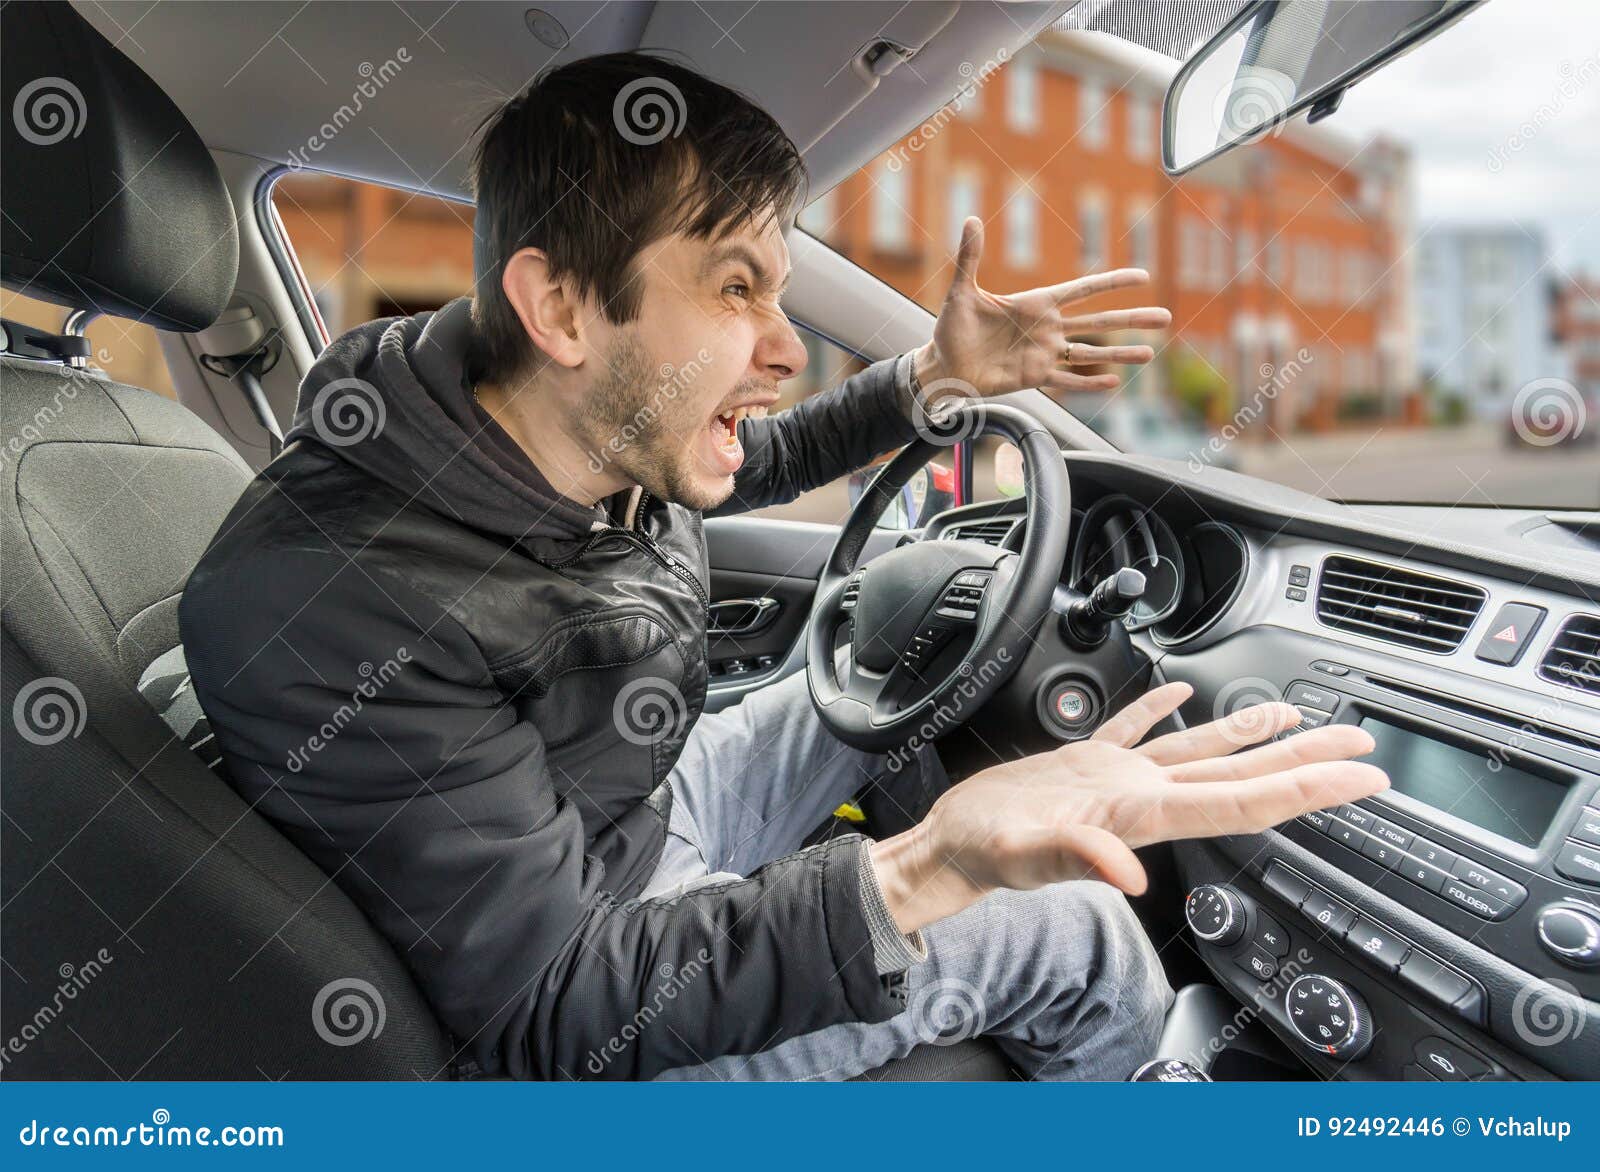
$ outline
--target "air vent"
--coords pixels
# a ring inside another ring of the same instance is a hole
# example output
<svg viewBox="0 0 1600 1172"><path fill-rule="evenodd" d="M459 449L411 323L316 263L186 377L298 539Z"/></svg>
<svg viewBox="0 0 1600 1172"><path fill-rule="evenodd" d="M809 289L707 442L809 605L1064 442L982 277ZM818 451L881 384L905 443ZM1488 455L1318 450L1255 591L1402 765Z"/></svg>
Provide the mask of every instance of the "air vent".
<svg viewBox="0 0 1600 1172"><path fill-rule="evenodd" d="M996 547L1000 546L1009 534L1016 523L1014 519L1005 518L954 525L947 530L948 539L978 541Z"/></svg>
<svg viewBox="0 0 1600 1172"><path fill-rule="evenodd" d="M1445 654L1458 648L1484 605L1487 593L1476 586L1415 571L1345 556L1329 556L1322 563L1316 602L1318 619L1325 625L1422 651Z"/></svg>
<svg viewBox="0 0 1600 1172"><path fill-rule="evenodd" d="M1580 614L1567 619L1559 629L1539 665L1538 674L1541 678L1600 696L1600 615Z"/></svg>

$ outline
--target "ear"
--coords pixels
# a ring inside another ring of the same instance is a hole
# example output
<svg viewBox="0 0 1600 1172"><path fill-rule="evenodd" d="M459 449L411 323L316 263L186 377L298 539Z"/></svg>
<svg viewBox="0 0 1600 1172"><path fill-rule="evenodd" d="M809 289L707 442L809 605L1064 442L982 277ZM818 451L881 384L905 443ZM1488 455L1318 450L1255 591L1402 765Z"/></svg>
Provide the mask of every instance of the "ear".
<svg viewBox="0 0 1600 1172"><path fill-rule="evenodd" d="M530 247L519 250L506 263L502 277L502 290L533 344L552 361L569 368L579 366L585 354L581 336L581 308L567 286L551 277L548 260L544 251Z"/></svg>

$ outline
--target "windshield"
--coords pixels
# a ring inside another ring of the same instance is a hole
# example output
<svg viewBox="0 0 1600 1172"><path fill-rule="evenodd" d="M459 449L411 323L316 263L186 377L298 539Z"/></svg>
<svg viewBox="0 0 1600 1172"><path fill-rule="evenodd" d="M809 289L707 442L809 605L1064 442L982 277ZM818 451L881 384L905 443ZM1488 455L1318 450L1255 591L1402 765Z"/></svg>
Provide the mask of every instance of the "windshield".
<svg viewBox="0 0 1600 1172"><path fill-rule="evenodd" d="M938 309L961 219L976 213L990 226L981 283L1001 293L1126 264L1150 269L1155 285L1137 300L1170 307L1173 327L1148 337L1158 360L1122 391L1127 410L1075 396L1064 405L1114 444L1147 454L1236 469L1332 499L1542 507L1600 508L1600 68L1600 4L1487 4L1352 89L1335 115L1312 127L1302 117L1173 181L1159 167L1160 101L1177 62L1103 34L1052 30L1005 62L973 62L968 92L803 214L802 225L929 309Z"/></svg>

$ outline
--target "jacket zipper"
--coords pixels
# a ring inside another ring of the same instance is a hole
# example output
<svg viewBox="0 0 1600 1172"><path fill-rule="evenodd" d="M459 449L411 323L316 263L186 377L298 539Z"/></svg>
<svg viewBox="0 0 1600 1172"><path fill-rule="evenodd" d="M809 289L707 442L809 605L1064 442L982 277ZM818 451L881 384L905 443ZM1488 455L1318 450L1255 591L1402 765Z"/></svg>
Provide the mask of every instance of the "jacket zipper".
<svg viewBox="0 0 1600 1172"><path fill-rule="evenodd" d="M609 537L620 537L646 552L656 561L690 586L704 608L709 612L709 598L698 578L691 570L658 546L642 529L644 509L650 498L649 492L641 493L633 527L608 526L592 535L573 555L559 561L544 563L553 569L563 569L582 559L597 542Z"/></svg>

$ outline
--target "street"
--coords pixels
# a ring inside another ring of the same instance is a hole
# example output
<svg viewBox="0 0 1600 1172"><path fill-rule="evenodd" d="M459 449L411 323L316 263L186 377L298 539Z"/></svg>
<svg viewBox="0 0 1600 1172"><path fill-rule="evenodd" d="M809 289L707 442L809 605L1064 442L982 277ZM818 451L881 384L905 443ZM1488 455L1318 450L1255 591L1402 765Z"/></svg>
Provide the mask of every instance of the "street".
<svg viewBox="0 0 1600 1172"><path fill-rule="evenodd" d="M1241 472L1332 499L1428 503L1469 506L1518 505L1534 507L1600 509L1600 447L1572 445L1543 448L1507 445L1498 426L1479 423L1452 428L1389 427L1324 435L1297 435L1287 442L1237 441L1226 450ZM792 504L762 511L761 515L837 524L844 519L848 506L843 480L808 493ZM976 471L978 500L994 498L991 459L980 450Z"/></svg>

